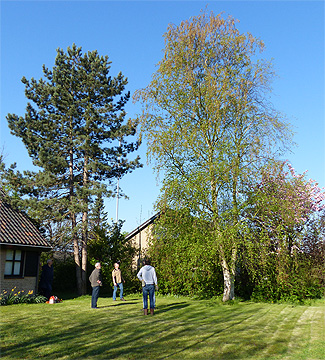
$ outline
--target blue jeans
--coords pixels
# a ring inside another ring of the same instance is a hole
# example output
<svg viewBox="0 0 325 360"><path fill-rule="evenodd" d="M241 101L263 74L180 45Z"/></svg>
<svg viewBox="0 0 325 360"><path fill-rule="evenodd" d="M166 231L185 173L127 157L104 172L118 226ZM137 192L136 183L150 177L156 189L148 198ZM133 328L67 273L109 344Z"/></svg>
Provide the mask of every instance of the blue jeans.
<svg viewBox="0 0 325 360"><path fill-rule="evenodd" d="M92 308L96 308L97 306L97 302L99 295L100 286L96 286L92 288L92 293L91 306Z"/></svg>
<svg viewBox="0 0 325 360"><path fill-rule="evenodd" d="M143 292L143 308L146 309L148 308L148 296L149 294L150 305L150 309L155 309L155 285L153 284L147 284L142 288Z"/></svg>
<svg viewBox="0 0 325 360"><path fill-rule="evenodd" d="M117 283L117 286L115 286L114 285L113 296L113 300L116 300L117 291L117 287L118 285L119 286L120 292L120 299L124 298L123 297L123 283L121 282L122 283Z"/></svg>

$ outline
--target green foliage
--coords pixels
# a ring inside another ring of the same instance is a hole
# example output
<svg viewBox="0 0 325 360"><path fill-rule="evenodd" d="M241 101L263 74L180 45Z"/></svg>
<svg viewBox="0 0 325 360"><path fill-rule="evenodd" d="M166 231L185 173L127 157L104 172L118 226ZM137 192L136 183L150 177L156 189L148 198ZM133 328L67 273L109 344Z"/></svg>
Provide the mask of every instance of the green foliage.
<svg viewBox="0 0 325 360"><path fill-rule="evenodd" d="M251 295L251 299L258 302L272 302L303 303L307 303L312 299L320 299L324 294L324 290L317 280L310 277L306 271L309 268L304 268L304 263L300 268L298 273L294 272L283 274L271 274L270 277L265 277L256 284Z"/></svg>
<svg viewBox="0 0 325 360"><path fill-rule="evenodd" d="M245 239L239 243L236 267L235 287L237 295L247 300L249 299L260 302L276 302L307 303L324 295L324 286L323 282L324 268L323 263L325 247L321 239L324 232L323 221L316 220L305 229L302 239L301 251L297 249L292 251L290 247L283 247L281 251L277 251L274 247L274 237L269 237L268 232L251 232L250 228L242 226L237 234ZM165 210L155 224L152 243L149 253L155 265L159 281L160 294L187 295L198 297L213 298L222 293L223 284L222 273L215 248L215 240L211 237L208 224L197 219L190 215L189 211L181 211ZM235 236L230 231L228 236Z"/></svg>
<svg viewBox="0 0 325 360"><path fill-rule="evenodd" d="M72 292L77 293L76 273L75 264L73 257L70 252L65 259L61 260L55 260L53 267L54 268L53 275L53 282L52 286L54 295L58 292Z"/></svg>
<svg viewBox="0 0 325 360"><path fill-rule="evenodd" d="M20 304L27 303L25 304L38 303L43 303L47 301L47 298L41 295L37 295L33 294L33 291L29 291L27 294L24 290L20 291L17 291L15 286L10 292L4 291L0 294L0 305L2 306L7 305Z"/></svg>
<svg viewBox="0 0 325 360"><path fill-rule="evenodd" d="M88 256L90 263L94 266L96 262L101 262L102 267L103 285L103 290L109 293L113 285L112 284L112 278L111 274L114 267L114 263L119 261L123 277L126 281L125 286L127 291L132 292L138 288L138 282L136 279L136 274L132 267L133 258L135 254L136 250L128 240L127 242L125 235L121 232L123 224L121 220L117 223L109 224L94 227L89 240L88 247Z"/></svg>
<svg viewBox="0 0 325 360"><path fill-rule="evenodd" d="M149 254L156 268L157 274L159 281L159 291L164 294L172 294L196 296L205 298L217 295L222 293L222 273L209 231L206 228L206 223L193 218L185 210L177 212L169 210L163 213L155 224L152 243Z"/></svg>
<svg viewBox="0 0 325 360"><path fill-rule="evenodd" d="M321 257L324 252L324 245L321 241L317 241L317 247L313 249L309 242L309 251L317 252L318 256L310 256L304 246L305 239L300 236L300 248L295 248L289 247L290 243L285 242L286 233L285 231L281 233L284 239L280 243L280 237L278 237L278 244L283 244L275 248L274 237L269 237L267 233L259 232L261 233L254 232L251 239L245 242L245 246L242 250L241 255L242 259L241 264L249 279L248 281L251 292L251 299L256 301L273 302L278 302L287 301L296 303L308 301L323 296L324 289L321 275L318 270L323 267L323 261Z"/></svg>
<svg viewBox="0 0 325 360"><path fill-rule="evenodd" d="M101 194L109 196L113 193L109 187L118 178L140 166L138 157L133 161L127 160L127 154L137 149L139 142L127 143L126 138L135 134L137 124L130 120L125 123L126 112L124 108L129 98L129 93L123 93L128 80L120 73L116 78L109 76L110 64L107 56L99 56L96 50L82 55L82 49L74 45L65 52L58 48L53 70L43 67L44 79L36 80L23 78L22 81L26 87L25 95L34 105L28 102L25 117L8 113L7 120L12 133L22 139L35 165L43 169L38 172L27 171L22 174L12 168L8 171L7 179L20 195L29 195L28 199L20 197L20 205L28 210L35 219L41 219L44 227L49 223L72 217L71 213L78 215L87 210L92 201L92 197ZM61 232L67 228L63 226Z"/></svg>
<svg viewBox="0 0 325 360"><path fill-rule="evenodd" d="M100 56L96 50L82 54L82 49L74 45L65 52L58 48L53 70L43 67L43 77L39 80L22 78L25 89L25 94L28 100L25 116L7 114L8 124L12 134L21 138L38 171L25 171L21 173L12 166L5 173L6 181L19 196L13 200L20 208L28 210L28 215L40 223L55 246L62 246L73 243L77 274L77 283L79 295L86 292L87 239L88 235L88 216L96 196L112 196L115 181L140 166L139 157L129 161L128 155L138 149L139 141L128 142L128 138L136 134L137 122L126 118L125 106L131 95L125 91L127 80L120 72L115 78L109 74L111 66L108 56Z"/></svg>
<svg viewBox="0 0 325 360"><path fill-rule="evenodd" d="M245 240L242 247L241 265L249 278L248 283L251 290L251 298L257 301L278 301L303 302L322 297L324 286L324 260L325 248L323 239L325 235L324 220L325 216L322 203L324 193L311 180L307 181L303 175L297 175L292 167L288 165L291 175L284 171L285 163L274 164L270 171L263 174L261 183L256 186L249 195L248 205L245 210L246 223Z"/></svg>
<svg viewBox="0 0 325 360"><path fill-rule="evenodd" d="M177 25L169 25L165 37L164 55L147 87L136 92L135 99L142 102L143 110L139 118L142 131L148 142L148 158L154 160L157 171L162 171L164 178L159 201L159 211L167 208L175 210L188 209L193 216L209 226L210 232L205 236L211 240L214 255L220 259L225 281L224 300L232 298L237 251L242 238L237 235L241 211L245 205L248 182L257 180L262 168L285 147L290 144L291 132L285 120L269 102L269 94L274 74L271 61L259 58L258 52L263 50L264 46L263 42L249 33L243 35L236 27L236 20L231 17L225 18L220 14L216 16L212 13L203 12L199 15ZM188 268L208 269L202 264L190 264ZM201 282L201 275L194 273L195 282ZM202 247L210 248L204 242ZM194 234L193 238L201 239Z"/></svg>

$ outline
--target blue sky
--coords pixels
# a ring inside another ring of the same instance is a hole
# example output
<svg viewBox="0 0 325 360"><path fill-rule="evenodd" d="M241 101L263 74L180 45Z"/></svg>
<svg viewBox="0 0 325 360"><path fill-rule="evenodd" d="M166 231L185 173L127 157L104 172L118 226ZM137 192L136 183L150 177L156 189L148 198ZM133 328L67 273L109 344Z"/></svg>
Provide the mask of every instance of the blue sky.
<svg viewBox="0 0 325 360"><path fill-rule="evenodd" d="M27 102L21 77L41 79L42 75L42 65L52 68L58 47L65 49L75 43L83 48L83 52L97 49L100 55L108 55L112 62L111 75L116 76L120 70L129 80L127 89L132 93L148 84L158 62L162 57L164 45L163 36L169 23L178 24L182 21L198 15L206 6L217 15L221 12L239 19L238 29L243 32L249 32L265 41L266 48L263 57L273 60L278 77L273 84L272 101L276 108L285 114L294 128L297 147L293 149L293 153L286 156L299 174L308 169L308 177L317 181L321 187L325 187L324 71L324 1L111 1L7 1L1 0L1 74L0 143L7 165L16 162L20 170L32 169L32 164L20 139L10 134L5 117L9 113L24 115ZM123 178L119 184L130 198L119 202L119 218L125 220L123 230L130 231L154 214L153 205L159 193L159 183L150 166L146 164L146 148L144 143L139 151L144 167ZM105 202L109 217L115 219L116 200ZM126 108L130 117L139 111L139 106L130 101Z"/></svg>

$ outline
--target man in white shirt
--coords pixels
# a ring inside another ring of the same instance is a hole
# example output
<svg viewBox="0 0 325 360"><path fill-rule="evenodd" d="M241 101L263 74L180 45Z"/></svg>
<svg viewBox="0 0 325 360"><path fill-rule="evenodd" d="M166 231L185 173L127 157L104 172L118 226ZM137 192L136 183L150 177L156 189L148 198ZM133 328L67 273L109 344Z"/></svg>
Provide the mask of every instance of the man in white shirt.
<svg viewBox="0 0 325 360"><path fill-rule="evenodd" d="M137 275L137 276L142 283L143 289L142 287L143 293L143 305L144 315L148 315L148 296L149 294L150 306L150 314L153 315L155 307L155 290L158 290L157 279L156 273L154 267L150 265L150 260L146 259L144 261L145 265L141 268Z"/></svg>

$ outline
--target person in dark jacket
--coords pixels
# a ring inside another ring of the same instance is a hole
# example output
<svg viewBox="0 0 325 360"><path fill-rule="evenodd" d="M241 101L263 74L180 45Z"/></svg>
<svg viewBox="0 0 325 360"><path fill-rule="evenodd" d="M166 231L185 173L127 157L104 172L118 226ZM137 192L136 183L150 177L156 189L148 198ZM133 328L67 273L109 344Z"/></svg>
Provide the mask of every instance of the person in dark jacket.
<svg viewBox="0 0 325 360"><path fill-rule="evenodd" d="M53 276L53 261L52 259L48 259L46 264L42 267L42 272L41 274L39 286L40 290L40 294L44 296L48 299L51 297L52 290Z"/></svg>
<svg viewBox="0 0 325 360"><path fill-rule="evenodd" d="M101 266L101 264L99 262L95 264L95 268L89 277L89 280L91 284L92 288L92 293L91 308L95 309L99 308L97 306L98 296L99 298L99 292L100 286L102 286Z"/></svg>

